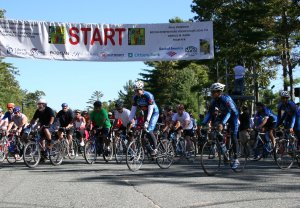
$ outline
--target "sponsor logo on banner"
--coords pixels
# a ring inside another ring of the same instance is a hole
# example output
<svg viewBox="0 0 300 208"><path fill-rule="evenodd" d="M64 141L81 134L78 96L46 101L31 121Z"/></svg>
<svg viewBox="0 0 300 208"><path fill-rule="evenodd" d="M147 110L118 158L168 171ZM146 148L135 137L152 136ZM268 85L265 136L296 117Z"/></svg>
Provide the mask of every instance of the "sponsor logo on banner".
<svg viewBox="0 0 300 208"><path fill-rule="evenodd" d="M180 50L184 50L184 48L182 47L159 47L159 50L163 50L161 51L165 50L172 51L170 50L175 51Z"/></svg>
<svg viewBox="0 0 300 208"><path fill-rule="evenodd" d="M128 31L128 45L145 45L145 28L129 28Z"/></svg>
<svg viewBox="0 0 300 208"><path fill-rule="evenodd" d="M14 51L12 47L7 47L7 54L13 54Z"/></svg>
<svg viewBox="0 0 300 208"><path fill-rule="evenodd" d="M8 55L18 55L25 56L29 54L27 50L25 49L17 48L13 48L9 46L5 47L8 49L6 51Z"/></svg>
<svg viewBox="0 0 300 208"><path fill-rule="evenodd" d="M63 26L49 26L49 43L52 44L65 44L66 40L66 28Z"/></svg>
<svg viewBox="0 0 300 208"><path fill-rule="evenodd" d="M131 58L141 58L145 57L149 58L154 57L159 57L160 55L160 53L128 53L128 57Z"/></svg>
<svg viewBox="0 0 300 208"><path fill-rule="evenodd" d="M166 53L168 56L172 57L176 55L177 53L173 51L170 51Z"/></svg>
<svg viewBox="0 0 300 208"><path fill-rule="evenodd" d="M45 55L47 53L45 51L41 51L36 48L32 48L30 51L30 55L33 56Z"/></svg>
<svg viewBox="0 0 300 208"><path fill-rule="evenodd" d="M103 59L108 58L115 57L113 58L118 57L123 57L126 55L124 54L113 54L102 52L103 53L99 53L99 57Z"/></svg>
<svg viewBox="0 0 300 208"><path fill-rule="evenodd" d="M64 56L67 55L67 56L71 54L70 53L66 51L50 51L50 55Z"/></svg>
<svg viewBox="0 0 300 208"><path fill-rule="evenodd" d="M197 55L198 51L197 47L191 46L189 46L185 48L185 50L186 54L190 56L194 56Z"/></svg>

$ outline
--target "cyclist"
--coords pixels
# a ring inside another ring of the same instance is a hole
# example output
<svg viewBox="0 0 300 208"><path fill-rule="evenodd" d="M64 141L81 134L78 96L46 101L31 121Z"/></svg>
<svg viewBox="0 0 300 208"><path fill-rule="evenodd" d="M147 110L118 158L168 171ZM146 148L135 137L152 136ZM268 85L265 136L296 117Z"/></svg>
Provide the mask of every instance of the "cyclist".
<svg viewBox="0 0 300 208"><path fill-rule="evenodd" d="M144 83L140 80L135 82L133 86L135 93L135 94L133 98L133 104L131 110L130 116L129 118L132 124L134 124L134 117L138 106L144 113L144 127L147 131L147 135L152 146L151 155L153 156L157 154L157 141L155 136L153 132L155 128L157 121L159 117L159 110L155 102L154 97L150 92L144 90Z"/></svg>
<svg viewBox="0 0 300 208"><path fill-rule="evenodd" d="M3 119L4 115L3 113L3 109L1 108L0 108L0 121L2 121L0 126L1 130L6 130L7 128L8 123L8 119L6 118L7 119Z"/></svg>
<svg viewBox="0 0 300 208"><path fill-rule="evenodd" d="M232 170L238 168L239 164L239 162L237 158L238 146L237 136L238 132L238 119L239 113L237 109L236 105L230 96L223 94L224 89L225 85L221 83L213 83L210 88L211 92L212 98L209 109L203 121L202 122L202 126L205 125L214 117L215 113L215 108L217 108L219 112L217 116L220 120L219 124L218 125L218 131L222 131L224 127L227 123L229 123L231 131L231 139L233 146L233 150L234 154L231 166ZM225 151L224 148L223 151Z"/></svg>
<svg viewBox="0 0 300 208"><path fill-rule="evenodd" d="M37 109L34 114L34 115L30 122L29 127L33 126L36 122L38 120L39 125L41 128L40 130L42 134L42 138L44 138L51 144L51 134L49 130L50 126L53 124L54 120L55 117L54 112L51 108L47 106L47 101L44 99L39 99L37 103ZM45 146L45 141L44 139L41 143L42 146L44 151L43 152L43 153L45 157L46 144ZM52 146L50 145L49 145L50 148ZM43 156L43 160L45 159Z"/></svg>
<svg viewBox="0 0 300 208"><path fill-rule="evenodd" d="M297 110L296 119L296 123L294 128L295 130L295 134L297 138L298 142L297 149L300 150L300 102L298 103L297 104Z"/></svg>
<svg viewBox="0 0 300 208"><path fill-rule="evenodd" d="M13 115L11 121L10 120L7 130L8 133L12 128L15 130L17 130L17 135L21 135L22 132L24 127L28 124L28 121L27 116L22 113L21 112L21 108L17 106L13 109Z"/></svg>
<svg viewBox="0 0 300 208"><path fill-rule="evenodd" d="M192 121L189 113L185 111L184 105L183 104L179 104L178 106L177 104L177 113L174 114L172 118L171 129L172 127L179 133L183 133L185 141L186 141L186 150L188 153L187 158L192 150L193 151L194 151L191 139L194 135L193 123Z"/></svg>
<svg viewBox="0 0 300 208"><path fill-rule="evenodd" d="M291 100L289 100L290 96L288 91L281 91L280 94L281 100L278 105L277 107L278 113L277 127L283 124L284 128L290 132L290 133L294 133L294 129L296 131L298 130L293 128L300 128L296 124L295 126L297 114L297 107L295 103Z"/></svg>
<svg viewBox="0 0 300 208"><path fill-rule="evenodd" d="M81 117L81 111L77 109L77 110L74 111L75 116L73 122L73 124L79 135L76 136L80 137L81 141L80 142L80 146L84 146L85 142L84 144L84 138L87 138L86 131L85 133L86 123L85 119L82 115Z"/></svg>
<svg viewBox="0 0 300 208"><path fill-rule="evenodd" d="M170 126L172 122L172 118L174 114L173 111L172 106L167 105L167 106L164 107L162 123L164 124L164 127L162 131L163 133L163 138L166 139L169 137L170 130Z"/></svg>
<svg viewBox="0 0 300 208"><path fill-rule="evenodd" d="M72 136L74 132L73 125L74 116L73 112L69 107L67 103L62 103L61 108L62 106L62 110L61 110L57 113L56 118L59 122L60 126L61 127L65 128L66 132L67 139L70 146L71 148L72 146ZM63 137L63 132L59 127L58 134L58 138L62 139ZM74 154L74 150L71 149L71 153L73 157Z"/></svg>
<svg viewBox="0 0 300 208"><path fill-rule="evenodd" d="M129 118L130 114L130 110L124 108L123 102L121 100L117 100L115 103L115 109L114 113L115 117L114 124L113 123L114 128L117 128L122 131L122 134L126 135L126 129L127 125L130 121Z"/></svg>
<svg viewBox="0 0 300 208"><path fill-rule="evenodd" d="M11 122L11 118L12 120L14 105L15 107L14 103L8 103L7 106L7 113L6 111L0 122L0 126L3 127L7 128L9 122Z"/></svg>
<svg viewBox="0 0 300 208"><path fill-rule="evenodd" d="M102 107L102 103L99 101L95 101L93 105L94 106L94 110L90 113L90 120L88 125L91 130L92 128L97 136L97 146L98 146L97 150L97 154L100 155L102 152L103 146L103 142L105 142L106 146L106 153L107 155L110 151L109 147L110 141L108 138L110 130L111 125L110 121L108 117L108 112L103 108Z"/></svg>
<svg viewBox="0 0 300 208"><path fill-rule="evenodd" d="M273 112L262 103L261 102L257 102L259 103L256 103L256 107L257 113L256 111L254 123L255 127L254 128L259 131L262 131L266 133L265 138L267 143L266 144L267 151L271 151L272 149L270 145L269 144L269 140L270 138L273 146L274 147L275 146L275 142L274 131L276 127L277 117ZM257 142L259 142L260 141L256 141L256 144L254 148L255 150L255 154L253 159L256 159L254 160L260 159L261 155L257 152Z"/></svg>

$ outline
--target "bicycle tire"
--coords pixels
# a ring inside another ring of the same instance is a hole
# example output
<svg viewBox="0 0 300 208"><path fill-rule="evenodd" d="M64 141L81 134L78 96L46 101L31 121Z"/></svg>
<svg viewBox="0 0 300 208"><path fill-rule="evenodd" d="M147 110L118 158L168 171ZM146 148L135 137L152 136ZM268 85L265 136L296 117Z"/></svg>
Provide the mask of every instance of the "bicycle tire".
<svg viewBox="0 0 300 208"><path fill-rule="evenodd" d="M29 142L25 145L24 149L23 158L24 162L27 167L32 168L36 167L39 163L41 158L41 153L38 145L34 142Z"/></svg>
<svg viewBox="0 0 300 208"><path fill-rule="evenodd" d="M296 151L288 152L287 143L287 141L283 139L277 142L275 146L274 157L276 163L279 168L284 170L285 169L290 169L293 165L296 155Z"/></svg>
<svg viewBox="0 0 300 208"><path fill-rule="evenodd" d="M125 148L121 139L122 138L115 138L116 143L115 141L114 145L115 159L118 164L122 163L125 160L126 156L126 148Z"/></svg>
<svg viewBox="0 0 300 208"><path fill-rule="evenodd" d="M88 141L87 141L84 147L84 157L85 161L89 164L94 164L97 158L97 151L95 142L91 140L90 140Z"/></svg>
<svg viewBox="0 0 300 208"><path fill-rule="evenodd" d="M192 163L196 160L197 152L196 146L194 141L191 142L192 146L191 149L193 150L189 151L186 151L186 158L188 161L188 162ZM187 146L185 143L185 147Z"/></svg>
<svg viewBox="0 0 300 208"><path fill-rule="evenodd" d="M108 151L107 147L106 149L106 145L107 144L103 143L103 155L102 153L103 159L106 161L104 162L108 162L112 160L114 156L114 151L112 150L114 150L113 146L113 142L110 142L109 147L110 151Z"/></svg>
<svg viewBox="0 0 300 208"><path fill-rule="evenodd" d="M16 159L15 154L8 151L7 156L6 154L6 159L9 164L13 164L16 163L17 160Z"/></svg>
<svg viewBox="0 0 300 208"><path fill-rule="evenodd" d="M77 143L73 138L72 141L72 146L69 148L70 150L68 154L69 159L72 160L76 159L76 158L78 154L78 148ZM74 152L71 151L73 150Z"/></svg>
<svg viewBox="0 0 300 208"><path fill-rule="evenodd" d="M245 169L247 162L248 158L250 155L250 153L246 145L243 144L239 142L238 143L239 150L237 154L237 158L240 164L239 164L238 168L232 170L235 172L241 172Z"/></svg>
<svg viewBox="0 0 300 208"><path fill-rule="evenodd" d="M208 142L204 143L201 153L201 159L200 157L201 165L203 170L207 176L215 176L221 169L221 154L217 147L216 143L211 141L206 141Z"/></svg>
<svg viewBox="0 0 300 208"><path fill-rule="evenodd" d="M6 144L4 144L3 138L0 143L0 162L3 162L6 158L7 153L8 149Z"/></svg>
<svg viewBox="0 0 300 208"><path fill-rule="evenodd" d="M64 152L62 144L60 141L55 141L52 148L49 151L49 159L52 165L56 166L61 165L61 164L63 161L63 150Z"/></svg>
<svg viewBox="0 0 300 208"><path fill-rule="evenodd" d="M167 141L162 141L158 144L157 149L158 151L156 159L156 162L159 167L163 169L167 169L172 165L174 161L175 151L174 151L172 143L170 141L166 140Z"/></svg>
<svg viewBox="0 0 300 208"><path fill-rule="evenodd" d="M128 145L126 153L126 162L128 169L134 172L139 170L142 167L145 155L144 150L142 146L141 142L133 141Z"/></svg>

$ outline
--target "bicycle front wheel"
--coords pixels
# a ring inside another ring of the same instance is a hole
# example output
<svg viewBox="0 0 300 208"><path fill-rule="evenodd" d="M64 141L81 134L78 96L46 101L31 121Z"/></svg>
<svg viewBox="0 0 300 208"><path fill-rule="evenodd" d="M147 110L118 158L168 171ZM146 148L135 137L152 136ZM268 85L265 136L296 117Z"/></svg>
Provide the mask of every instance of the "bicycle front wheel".
<svg viewBox="0 0 300 208"><path fill-rule="evenodd" d="M203 147L201 153L201 157L200 159L202 168L205 173L209 176L213 176L220 172L221 162L221 155L219 151L215 142L209 141L203 145Z"/></svg>
<svg viewBox="0 0 300 208"><path fill-rule="evenodd" d="M88 140L90 141L87 141L84 147L84 158L88 164L94 164L97 158L97 154L96 143L94 141Z"/></svg>
<svg viewBox="0 0 300 208"><path fill-rule="evenodd" d="M111 143L107 146L104 142L103 147L103 159L107 162L112 160L114 155L114 151L112 150L114 150L113 146L113 142L109 142Z"/></svg>
<svg viewBox="0 0 300 208"><path fill-rule="evenodd" d="M16 158L15 154L8 151L7 156L6 154L6 159L8 162L8 163L12 164L16 163Z"/></svg>
<svg viewBox="0 0 300 208"><path fill-rule="evenodd" d="M49 151L49 158L52 165L57 166L61 164L63 160L64 149L61 142L60 141L56 141L53 145L53 146Z"/></svg>
<svg viewBox="0 0 300 208"><path fill-rule="evenodd" d="M294 151L288 151L287 145L287 141L285 140L281 140L277 142L275 146L274 157L275 161L277 165L280 169L288 169L292 167L294 162L294 160L296 156L296 152Z"/></svg>
<svg viewBox="0 0 300 208"><path fill-rule="evenodd" d="M72 144L69 145L69 150L70 150L68 154L68 156L70 160L73 160L77 157L78 153L78 148L77 143L74 138L72 141Z"/></svg>
<svg viewBox="0 0 300 208"><path fill-rule="evenodd" d="M134 172L140 169L143 164L144 158L144 151L141 142L133 141L132 141L127 148L126 159L126 163L129 169Z"/></svg>
<svg viewBox="0 0 300 208"><path fill-rule="evenodd" d="M118 138L116 138L115 143L114 152L115 150L115 159L117 163L122 163L122 161L124 161L126 157L126 148L124 143L123 145L122 139Z"/></svg>
<svg viewBox="0 0 300 208"><path fill-rule="evenodd" d="M36 167L38 165L41 158L41 153L38 144L37 144L34 142L30 142L25 145L24 150L23 156L24 162L27 167L32 168Z"/></svg>
<svg viewBox="0 0 300 208"><path fill-rule="evenodd" d="M5 160L8 149L6 145L3 140L1 140L0 145L0 162L3 162Z"/></svg>
<svg viewBox="0 0 300 208"><path fill-rule="evenodd" d="M169 168L172 164L174 160L175 154L175 152L172 144L170 141L166 140L167 141L162 141L158 144L157 148L158 152L157 154L156 161L157 164L160 168L165 169Z"/></svg>

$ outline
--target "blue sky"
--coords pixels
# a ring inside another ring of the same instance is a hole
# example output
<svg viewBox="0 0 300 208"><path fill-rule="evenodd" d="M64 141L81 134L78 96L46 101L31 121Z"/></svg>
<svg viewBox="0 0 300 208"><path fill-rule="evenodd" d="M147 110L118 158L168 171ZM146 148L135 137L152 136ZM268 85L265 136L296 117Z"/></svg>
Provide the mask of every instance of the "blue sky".
<svg viewBox="0 0 300 208"><path fill-rule="evenodd" d="M142 62L87 62L79 61L75 62L44 60L39 60L12 58L5 58L5 61L11 63L18 68L20 74L17 78L22 89L26 89L31 92L37 90L41 90L47 93L45 97L50 107L59 110L61 103L67 102L72 109L84 109L88 100L96 89L103 92L104 96L101 101L105 101L117 99L118 93L129 80L135 80L140 77L139 75L147 66ZM191 11L190 6L193 0L153 0L149 1L133 0L128 1L120 0L106 1L94 0L82 1L54 0L46 2L39 0L22 1L16 0L2 0L0 8L6 10L5 18L11 19L62 22L85 23L135 24L158 23L168 23L170 19L177 16L185 20L191 19L194 15Z"/></svg>
<svg viewBox="0 0 300 208"><path fill-rule="evenodd" d="M139 75L147 66L142 62L73 62L46 60L18 59L17 58L6 58L5 61L11 63L18 68L20 74L17 78L22 89L26 89L31 92L38 90L43 90L46 94L46 98L50 107L59 110L61 103L66 102L74 109L84 109L88 100L96 89L100 91L104 94L102 101L114 100L118 97L118 93L129 80L135 80L140 77ZM158 23L168 23L168 20L177 16L184 20L188 20L194 16L190 7L192 0L153 0L149 1L133 0L126 1L122 0L103 1L97 0L80 1L60 0L54 0L47 2L39 0L22 1L12 0L1 0L1 8L7 11L5 15L7 19L13 19L60 22L87 23L135 24ZM276 86L274 90L279 90L282 85L280 81L276 81ZM300 77L300 69L295 73L295 77Z"/></svg>

